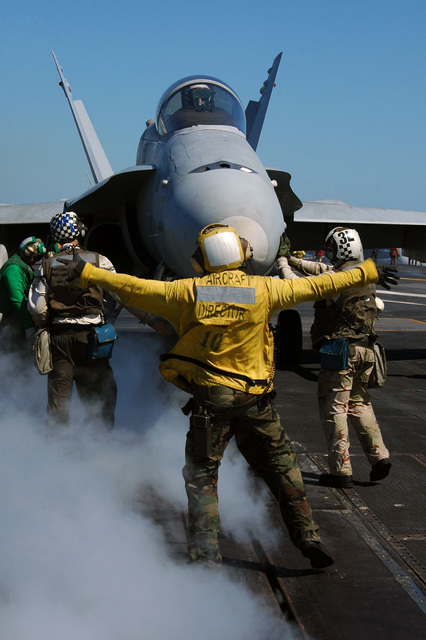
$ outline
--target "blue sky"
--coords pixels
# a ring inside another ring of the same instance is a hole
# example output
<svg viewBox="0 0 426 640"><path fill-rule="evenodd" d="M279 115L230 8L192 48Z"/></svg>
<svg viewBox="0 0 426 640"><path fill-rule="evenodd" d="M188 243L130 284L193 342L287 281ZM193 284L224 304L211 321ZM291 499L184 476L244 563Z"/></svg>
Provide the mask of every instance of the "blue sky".
<svg viewBox="0 0 426 640"><path fill-rule="evenodd" d="M293 189L302 200L329 198L345 200L356 205L425 211L426 207L425 155L426 55L426 3L422 0L359 0L352 2L317 0L244 2L240 0L217 0L211 3L167 0L157 3L135 0L111 1L17 0L2 7L0 27L1 74L0 123L2 166L0 177L0 202L13 203L52 201L78 195L89 186L86 174L89 170L66 100L58 85L59 78L50 52L53 48L73 91L74 99L82 98L114 171L134 165L138 141L148 118L154 117L158 99L167 87L183 76L201 73L218 77L232 86L244 104L256 98L275 55L284 52L258 150L264 164L291 172Z"/></svg>

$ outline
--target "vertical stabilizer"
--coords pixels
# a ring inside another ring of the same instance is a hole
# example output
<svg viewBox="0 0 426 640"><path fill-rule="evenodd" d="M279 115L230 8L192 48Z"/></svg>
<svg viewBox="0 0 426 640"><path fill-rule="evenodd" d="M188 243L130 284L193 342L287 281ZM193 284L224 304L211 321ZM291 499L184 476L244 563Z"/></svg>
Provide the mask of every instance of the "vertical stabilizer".
<svg viewBox="0 0 426 640"><path fill-rule="evenodd" d="M253 149L256 150L262 128L275 80L282 55L282 51L275 59L272 66L268 71L268 76L261 89L260 88L261 98L257 101L249 101L245 112L246 116L247 132L246 136L247 140Z"/></svg>
<svg viewBox="0 0 426 640"><path fill-rule="evenodd" d="M73 100L71 88L68 82L63 75L63 70L60 66L54 52L52 51L56 66L61 80L60 84L68 101L88 160L95 183L98 183L109 177L114 173L98 138L91 121L81 100Z"/></svg>

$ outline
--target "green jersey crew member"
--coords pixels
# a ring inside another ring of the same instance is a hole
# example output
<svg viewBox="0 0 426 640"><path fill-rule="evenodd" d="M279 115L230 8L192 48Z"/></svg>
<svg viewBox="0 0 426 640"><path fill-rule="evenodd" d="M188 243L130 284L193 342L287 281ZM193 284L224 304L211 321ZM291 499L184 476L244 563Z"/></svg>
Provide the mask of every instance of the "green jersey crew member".
<svg viewBox="0 0 426 640"><path fill-rule="evenodd" d="M273 358L273 335L267 323L277 310L292 307L298 303L334 296L347 288L379 281L379 272L371 259L351 271L288 282L271 277L249 276L240 267L250 258L250 248L231 226L215 224L202 229L198 237L193 263L200 276L170 282L147 280L123 274L114 274L82 262L77 255L73 263L68 266L67 278L72 279L79 273L82 287L94 284L116 292L126 304L142 307L167 319L177 331L178 340L171 352L162 357L160 370L164 378L192 395L192 414L186 444L186 462L183 472L188 499L189 519L188 545L190 561L220 564L221 560L218 541L219 521L217 489L218 469L229 440L235 435L237 446L250 465L262 476L278 500L280 510L293 542L314 567L320 568L332 564L332 558L322 545L318 526L313 520L296 454L284 431L273 402L272 381L274 373ZM381 280L390 280L385 270L381 270Z"/></svg>
<svg viewBox="0 0 426 640"><path fill-rule="evenodd" d="M28 292L35 275L33 265L42 258L46 251L42 240L32 235L21 242L17 253L12 256L2 267L0 271L0 311L3 315L0 325L1 333L1 348L6 351L12 351L24 347L26 339L31 340L35 331L34 323L30 314L27 309Z"/></svg>

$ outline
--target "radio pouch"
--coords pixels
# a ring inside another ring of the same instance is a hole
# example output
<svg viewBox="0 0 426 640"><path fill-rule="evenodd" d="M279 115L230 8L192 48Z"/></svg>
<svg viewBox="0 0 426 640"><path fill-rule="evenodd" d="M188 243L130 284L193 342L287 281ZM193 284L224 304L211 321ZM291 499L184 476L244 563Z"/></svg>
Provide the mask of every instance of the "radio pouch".
<svg viewBox="0 0 426 640"><path fill-rule="evenodd" d="M50 334L48 328L40 328L37 332L35 336L33 347L34 362L38 372L42 375L45 375L49 373L53 370L52 357L50 339Z"/></svg>
<svg viewBox="0 0 426 640"><path fill-rule="evenodd" d="M331 340L326 340L320 349L321 365L322 369L335 370L342 370L348 368L349 350L348 338L338 338Z"/></svg>
<svg viewBox="0 0 426 640"><path fill-rule="evenodd" d="M92 359L111 358L114 342L117 337L116 330L112 324L107 323L93 328L92 328L89 335L89 355Z"/></svg>
<svg viewBox="0 0 426 640"><path fill-rule="evenodd" d="M387 376L387 363L385 350L382 344L376 341L375 341L372 347L374 352L375 360L374 366L370 376L368 384L368 388L379 388L384 387Z"/></svg>
<svg viewBox="0 0 426 640"><path fill-rule="evenodd" d="M212 438L211 419L209 415L205 414L192 414L190 421L190 424L193 437L193 456L204 458L211 456L212 444Z"/></svg>

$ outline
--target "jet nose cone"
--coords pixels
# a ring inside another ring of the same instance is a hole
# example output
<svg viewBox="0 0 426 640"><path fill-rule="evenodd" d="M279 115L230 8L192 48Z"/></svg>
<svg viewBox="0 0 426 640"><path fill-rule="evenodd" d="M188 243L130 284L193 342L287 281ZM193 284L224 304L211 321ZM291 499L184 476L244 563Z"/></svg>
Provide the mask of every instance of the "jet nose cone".
<svg viewBox="0 0 426 640"><path fill-rule="evenodd" d="M282 211L269 178L258 173L231 169L220 169L211 171L186 175L173 190L171 205L168 209L169 220L164 225L167 251L175 269L177 264L184 275L194 275L189 259L195 248L195 241L200 230L209 224L218 222L231 225L249 242L253 249L252 266L257 274L266 274L274 264L279 245L280 237L285 227ZM176 235L177 228L185 246L179 248Z"/></svg>

